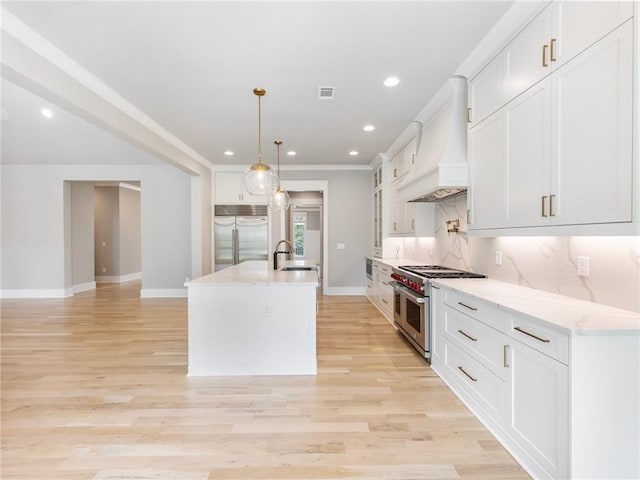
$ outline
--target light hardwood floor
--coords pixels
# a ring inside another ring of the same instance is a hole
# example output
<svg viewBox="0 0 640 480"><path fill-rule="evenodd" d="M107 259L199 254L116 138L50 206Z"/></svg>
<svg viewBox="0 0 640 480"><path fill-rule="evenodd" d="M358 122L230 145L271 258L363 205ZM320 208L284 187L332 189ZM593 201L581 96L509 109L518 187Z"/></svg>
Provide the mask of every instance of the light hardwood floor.
<svg viewBox="0 0 640 480"><path fill-rule="evenodd" d="M471 479L525 479L529 477L364 297L320 297L318 324L318 376L282 377L186 378L187 322L186 299L138 299L139 281L120 285L100 285L96 292L85 292L64 300L2 300L2 453L1 476L2 480L149 479L199 480L204 479L281 480L322 479L376 480Z"/></svg>

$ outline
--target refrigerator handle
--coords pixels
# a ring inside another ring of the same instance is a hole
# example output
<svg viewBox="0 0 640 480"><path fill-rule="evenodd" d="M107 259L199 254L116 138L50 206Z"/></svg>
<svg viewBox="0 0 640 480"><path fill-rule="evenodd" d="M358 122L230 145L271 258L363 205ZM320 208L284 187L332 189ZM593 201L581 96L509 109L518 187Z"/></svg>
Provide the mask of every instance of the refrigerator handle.
<svg viewBox="0 0 640 480"><path fill-rule="evenodd" d="M232 261L233 265L235 265L239 263L239 247L238 230L233 228L232 233L232 245L233 243L232 250L232 257L233 257Z"/></svg>

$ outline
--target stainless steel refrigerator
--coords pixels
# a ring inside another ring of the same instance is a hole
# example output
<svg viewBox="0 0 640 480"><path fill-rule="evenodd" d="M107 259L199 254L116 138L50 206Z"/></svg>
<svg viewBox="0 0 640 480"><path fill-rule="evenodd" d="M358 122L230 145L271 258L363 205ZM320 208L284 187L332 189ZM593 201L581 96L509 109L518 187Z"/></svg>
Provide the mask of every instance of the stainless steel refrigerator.
<svg viewBox="0 0 640 480"><path fill-rule="evenodd" d="M215 270L217 271L248 260L268 260L267 250L268 236L267 205L215 205L214 230L215 262Z"/></svg>

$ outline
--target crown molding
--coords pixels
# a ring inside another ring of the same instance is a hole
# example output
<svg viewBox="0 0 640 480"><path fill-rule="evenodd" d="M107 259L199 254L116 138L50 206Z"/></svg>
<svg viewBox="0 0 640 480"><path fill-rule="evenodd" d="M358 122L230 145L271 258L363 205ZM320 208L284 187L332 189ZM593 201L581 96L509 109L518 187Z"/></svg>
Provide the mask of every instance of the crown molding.
<svg viewBox="0 0 640 480"><path fill-rule="evenodd" d="M280 171L371 171L372 169L371 164L361 165L327 164L313 164L307 165L298 164L294 165L280 165ZM250 165L218 164L210 166L213 172L243 172Z"/></svg>

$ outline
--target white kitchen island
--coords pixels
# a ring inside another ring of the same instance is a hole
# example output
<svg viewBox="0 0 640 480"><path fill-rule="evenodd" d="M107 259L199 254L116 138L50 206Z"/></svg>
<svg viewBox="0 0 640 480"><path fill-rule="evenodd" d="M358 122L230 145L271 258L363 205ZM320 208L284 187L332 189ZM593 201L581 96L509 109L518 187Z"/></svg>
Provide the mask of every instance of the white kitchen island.
<svg viewBox="0 0 640 480"><path fill-rule="evenodd" d="M188 291L188 376L275 375L317 375L316 348L316 288L318 284L317 271L273 271L271 262L261 261L248 261L194 280L187 283Z"/></svg>

